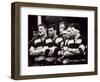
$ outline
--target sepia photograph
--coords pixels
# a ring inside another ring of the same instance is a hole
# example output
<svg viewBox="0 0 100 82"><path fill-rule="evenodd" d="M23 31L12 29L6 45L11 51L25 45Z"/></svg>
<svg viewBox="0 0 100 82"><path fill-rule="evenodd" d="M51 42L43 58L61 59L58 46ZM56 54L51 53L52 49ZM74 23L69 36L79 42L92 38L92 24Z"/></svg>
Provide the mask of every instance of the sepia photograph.
<svg viewBox="0 0 100 82"><path fill-rule="evenodd" d="M88 55L87 45L88 41L88 35L87 31L88 25L88 18L84 17L72 17L50 16L46 16L32 15L28 15L28 66L41 66L58 65L69 65L82 64L86 64L88 63L87 59Z"/></svg>

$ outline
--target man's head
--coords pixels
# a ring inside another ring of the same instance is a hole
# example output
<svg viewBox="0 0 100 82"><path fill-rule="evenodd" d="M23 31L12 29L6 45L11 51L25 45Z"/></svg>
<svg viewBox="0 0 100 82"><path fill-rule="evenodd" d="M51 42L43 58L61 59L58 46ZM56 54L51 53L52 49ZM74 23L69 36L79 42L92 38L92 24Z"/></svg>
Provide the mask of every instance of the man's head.
<svg viewBox="0 0 100 82"><path fill-rule="evenodd" d="M68 26L68 24L64 22L60 22L59 27L59 31L61 35L65 29L66 30Z"/></svg>
<svg viewBox="0 0 100 82"><path fill-rule="evenodd" d="M54 36L57 32L57 26L54 24L53 24L49 26L48 29L48 36L50 37L54 37Z"/></svg>
<svg viewBox="0 0 100 82"><path fill-rule="evenodd" d="M62 34L62 37L65 39L69 39L71 36L71 32L70 32L66 30L64 30Z"/></svg>
<svg viewBox="0 0 100 82"><path fill-rule="evenodd" d="M42 36L46 34L47 30L46 25L42 24L41 23L38 27L38 31L40 36Z"/></svg>
<svg viewBox="0 0 100 82"><path fill-rule="evenodd" d="M70 31L72 35L73 36L74 36L78 33L80 32L80 27L78 23L71 23L68 28L67 31Z"/></svg>

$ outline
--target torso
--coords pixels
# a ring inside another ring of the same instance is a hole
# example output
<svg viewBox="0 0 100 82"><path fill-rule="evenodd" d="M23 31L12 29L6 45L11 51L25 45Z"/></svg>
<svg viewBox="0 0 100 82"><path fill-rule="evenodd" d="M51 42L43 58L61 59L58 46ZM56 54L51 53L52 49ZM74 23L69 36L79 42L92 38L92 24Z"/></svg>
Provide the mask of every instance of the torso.
<svg viewBox="0 0 100 82"><path fill-rule="evenodd" d="M78 48L81 43L82 43L82 40L79 36L79 38L75 40L76 39L71 39L67 40L69 39L65 40L65 46L67 46L69 48Z"/></svg>

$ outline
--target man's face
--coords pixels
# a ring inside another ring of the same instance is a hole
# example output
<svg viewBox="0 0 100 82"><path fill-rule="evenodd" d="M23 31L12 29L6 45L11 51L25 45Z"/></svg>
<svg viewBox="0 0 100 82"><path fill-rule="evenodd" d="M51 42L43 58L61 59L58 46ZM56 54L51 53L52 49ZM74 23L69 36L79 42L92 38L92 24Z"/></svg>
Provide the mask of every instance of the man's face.
<svg viewBox="0 0 100 82"><path fill-rule="evenodd" d="M71 32L67 31L64 33L63 34L63 38L66 39L70 38L71 36Z"/></svg>
<svg viewBox="0 0 100 82"><path fill-rule="evenodd" d="M49 37L53 37L55 35L56 31L56 29L55 31L52 27L48 29L48 35Z"/></svg>
<svg viewBox="0 0 100 82"><path fill-rule="evenodd" d="M39 26L38 29L40 37L41 36L45 34L46 32L46 30L44 26Z"/></svg>
<svg viewBox="0 0 100 82"><path fill-rule="evenodd" d="M68 27L67 29L68 35L68 37L72 37L74 34L74 30L73 32L72 27Z"/></svg>
<svg viewBox="0 0 100 82"><path fill-rule="evenodd" d="M76 27L72 27L72 31L74 36L78 33L79 33L79 30L77 29L74 28Z"/></svg>
<svg viewBox="0 0 100 82"><path fill-rule="evenodd" d="M64 24L60 24L59 27L59 31L61 35L62 33L66 27Z"/></svg>
<svg viewBox="0 0 100 82"><path fill-rule="evenodd" d="M75 28L73 27L68 27L67 32L68 30L71 34L71 36L75 36L76 34Z"/></svg>

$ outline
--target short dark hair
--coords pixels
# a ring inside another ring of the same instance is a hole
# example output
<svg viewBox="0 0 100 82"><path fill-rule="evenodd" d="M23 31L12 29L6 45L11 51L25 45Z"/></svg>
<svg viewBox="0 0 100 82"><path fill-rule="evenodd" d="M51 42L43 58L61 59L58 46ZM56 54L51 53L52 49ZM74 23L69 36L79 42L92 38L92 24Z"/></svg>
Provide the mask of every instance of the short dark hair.
<svg viewBox="0 0 100 82"><path fill-rule="evenodd" d="M48 30L50 28L54 28L52 29L57 30L57 26L54 24L52 24L48 26Z"/></svg>
<svg viewBox="0 0 100 82"><path fill-rule="evenodd" d="M63 21L62 21L58 24L61 25L59 24L63 24L67 27L63 30L66 30L69 26L69 24L67 22Z"/></svg>
<svg viewBox="0 0 100 82"><path fill-rule="evenodd" d="M79 23L72 23L68 26L73 27L78 30L80 30L80 26Z"/></svg>
<svg viewBox="0 0 100 82"><path fill-rule="evenodd" d="M46 30L47 28L47 26L46 25L42 23L43 24L39 24L38 27L43 26Z"/></svg>

